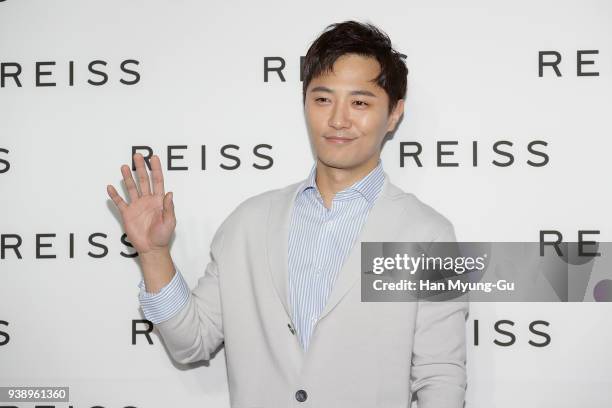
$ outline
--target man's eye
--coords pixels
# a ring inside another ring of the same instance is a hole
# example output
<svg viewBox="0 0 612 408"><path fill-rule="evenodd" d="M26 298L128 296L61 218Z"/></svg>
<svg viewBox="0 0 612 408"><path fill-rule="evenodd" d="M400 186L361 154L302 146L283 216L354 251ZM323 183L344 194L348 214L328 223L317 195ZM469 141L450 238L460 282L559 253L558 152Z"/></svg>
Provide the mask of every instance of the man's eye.
<svg viewBox="0 0 612 408"><path fill-rule="evenodd" d="M368 106L368 103L367 103L363 101L356 101L354 102L358 105L356 106Z"/></svg>
<svg viewBox="0 0 612 408"><path fill-rule="evenodd" d="M322 101L326 101L328 99L324 97L319 97L314 100L318 102Z"/></svg>

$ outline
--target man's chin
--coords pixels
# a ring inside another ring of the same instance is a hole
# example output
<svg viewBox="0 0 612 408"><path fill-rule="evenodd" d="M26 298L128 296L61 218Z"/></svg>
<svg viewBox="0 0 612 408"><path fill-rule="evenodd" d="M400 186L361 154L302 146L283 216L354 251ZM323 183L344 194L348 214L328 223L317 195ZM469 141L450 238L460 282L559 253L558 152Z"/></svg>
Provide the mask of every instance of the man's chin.
<svg viewBox="0 0 612 408"><path fill-rule="evenodd" d="M353 160L331 159L326 159L318 158L319 162L325 166L330 168L348 170L354 169L358 167L360 163Z"/></svg>

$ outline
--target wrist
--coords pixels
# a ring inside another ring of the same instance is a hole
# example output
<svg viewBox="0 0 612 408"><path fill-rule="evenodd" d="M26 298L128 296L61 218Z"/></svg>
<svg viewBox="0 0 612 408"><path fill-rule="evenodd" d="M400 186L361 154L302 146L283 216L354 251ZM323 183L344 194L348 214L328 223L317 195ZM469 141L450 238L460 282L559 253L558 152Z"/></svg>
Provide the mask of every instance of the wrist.
<svg viewBox="0 0 612 408"><path fill-rule="evenodd" d="M162 247L164 248L159 248L147 251L148 252L139 252L139 257L143 263L158 263L163 260L167 260L170 256L170 251L168 247Z"/></svg>
<svg viewBox="0 0 612 408"><path fill-rule="evenodd" d="M163 249L148 251L140 255L140 261L143 273L143 277L145 284L145 290L150 293L157 293L172 280L175 273L172 259L168 248Z"/></svg>

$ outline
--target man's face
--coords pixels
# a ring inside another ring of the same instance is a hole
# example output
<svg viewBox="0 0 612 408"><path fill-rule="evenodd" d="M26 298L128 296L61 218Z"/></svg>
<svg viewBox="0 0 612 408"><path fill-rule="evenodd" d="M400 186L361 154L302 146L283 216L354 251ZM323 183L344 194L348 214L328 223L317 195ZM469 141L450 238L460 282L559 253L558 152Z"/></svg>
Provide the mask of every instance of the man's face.
<svg viewBox="0 0 612 408"><path fill-rule="evenodd" d="M363 168L374 168L379 158L382 141L386 133L394 129L403 112L404 101L400 100L389 115L388 110L389 98L385 91L374 82L380 71L380 66L376 59L355 54L345 54L335 61L332 72L324 74L312 79L307 88L304 110L309 136L319 162L326 166L339 169L356 170Z"/></svg>

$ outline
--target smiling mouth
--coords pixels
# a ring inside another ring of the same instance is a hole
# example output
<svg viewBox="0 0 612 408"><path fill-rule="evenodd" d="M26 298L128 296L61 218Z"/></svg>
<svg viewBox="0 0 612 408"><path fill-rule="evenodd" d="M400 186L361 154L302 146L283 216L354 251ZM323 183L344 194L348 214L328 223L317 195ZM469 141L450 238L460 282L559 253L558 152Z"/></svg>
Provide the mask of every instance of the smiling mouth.
<svg viewBox="0 0 612 408"><path fill-rule="evenodd" d="M355 138L335 137L325 137L324 135L324 139L329 142L331 143L338 144L345 144L355 140Z"/></svg>

